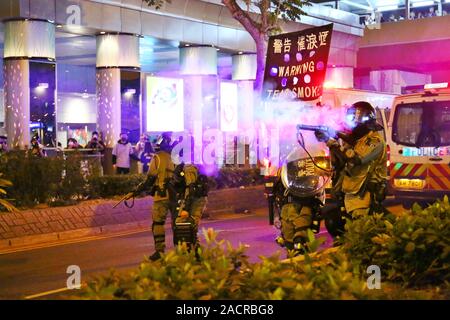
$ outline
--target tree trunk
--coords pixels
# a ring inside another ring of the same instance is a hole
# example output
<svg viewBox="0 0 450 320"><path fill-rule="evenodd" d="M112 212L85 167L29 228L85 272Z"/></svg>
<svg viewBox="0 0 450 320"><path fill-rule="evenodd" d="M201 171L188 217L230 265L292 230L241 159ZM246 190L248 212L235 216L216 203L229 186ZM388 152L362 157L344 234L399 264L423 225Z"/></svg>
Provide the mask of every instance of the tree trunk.
<svg viewBox="0 0 450 320"><path fill-rule="evenodd" d="M256 79L254 85L255 93L260 94L262 91L264 74L265 62L265 57L267 49L267 42L265 36L264 25L259 24L252 19L247 12L242 9L237 3L236 0L222 0L221 2L226 6L234 18L241 23L245 30L249 33L256 43L257 65Z"/></svg>
<svg viewBox="0 0 450 320"><path fill-rule="evenodd" d="M262 93L264 76L267 48L267 42L264 35L260 35L258 39L255 39L256 45L257 64L256 77L254 84L254 87L255 93L260 94Z"/></svg>

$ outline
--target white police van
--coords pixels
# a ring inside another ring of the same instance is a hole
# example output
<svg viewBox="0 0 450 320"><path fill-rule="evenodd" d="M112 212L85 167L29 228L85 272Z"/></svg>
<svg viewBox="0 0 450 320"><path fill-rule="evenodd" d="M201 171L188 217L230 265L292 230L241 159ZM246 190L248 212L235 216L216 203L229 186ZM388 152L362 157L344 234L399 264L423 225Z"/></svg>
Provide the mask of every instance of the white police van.
<svg viewBox="0 0 450 320"><path fill-rule="evenodd" d="M425 199L433 200L444 195L450 193L450 90L447 82L437 84L428 84L414 90L410 93L398 96L394 100L388 124L388 133L387 141L390 151L390 188L396 197L418 200Z"/></svg>

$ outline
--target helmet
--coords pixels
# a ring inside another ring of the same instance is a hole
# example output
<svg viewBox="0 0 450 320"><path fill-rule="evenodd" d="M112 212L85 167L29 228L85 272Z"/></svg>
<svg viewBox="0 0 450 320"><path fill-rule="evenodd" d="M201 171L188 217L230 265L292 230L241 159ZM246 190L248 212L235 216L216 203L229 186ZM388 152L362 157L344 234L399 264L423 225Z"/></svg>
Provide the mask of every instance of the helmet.
<svg viewBox="0 0 450 320"><path fill-rule="evenodd" d="M348 108L346 118L348 125L353 128L360 124L362 124L371 121L376 120L376 115L375 110L369 102L363 101L358 101Z"/></svg>
<svg viewBox="0 0 450 320"><path fill-rule="evenodd" d="M155 150L158 151L165 151L170 152L171 150L171 137L170 133L166 132L162 134L156 139L155 146Z"/></svg>

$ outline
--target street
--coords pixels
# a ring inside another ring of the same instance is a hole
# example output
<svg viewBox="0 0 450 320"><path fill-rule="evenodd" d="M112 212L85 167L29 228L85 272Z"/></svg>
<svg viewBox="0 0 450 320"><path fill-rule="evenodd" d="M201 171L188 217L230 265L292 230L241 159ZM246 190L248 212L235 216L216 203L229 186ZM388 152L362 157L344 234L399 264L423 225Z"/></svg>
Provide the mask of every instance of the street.
<svg viewBox="0 0 450 320"><path fill-rule="evenodd" d="M147 256L153 251L153 242L150 231L136 233L94 240L61 245L44 248L0 255L0 299L47 298L55 298L60 294L58 290L67 295L66 286L66 281L69 275L66 271L68 266L73 265L80 266L82 281L86 281L94 275L107 271L112 268L121 270L134 268ZM235 247L240 243L249 245L247 252L252 262L257 262L260 256L269 256L280 250L282 259L286 254L274 241L278 231L268 224L266 209L261 209L246 215L233 215L229 218L217 220L206 220L202 222L201 228L213 228L218 234L219 239L229 240ZM320 235L326 238L323 247L331 246L331 239L322 225ZM166 233L166 242L168 248L172 248L170 227Z"/></svg>

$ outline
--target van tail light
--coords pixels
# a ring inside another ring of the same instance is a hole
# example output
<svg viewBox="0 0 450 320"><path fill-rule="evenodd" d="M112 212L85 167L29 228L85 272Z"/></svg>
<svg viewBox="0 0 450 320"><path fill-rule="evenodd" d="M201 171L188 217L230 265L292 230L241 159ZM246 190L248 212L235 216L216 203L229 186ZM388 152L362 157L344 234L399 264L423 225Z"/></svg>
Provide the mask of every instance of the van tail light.
<svg viewBox="0 0 450 320"><path fill-rule="evenodd" d="M389 169L391 164L390 157L390 147L391 146L387 145L386 150L387 156L387 160L386 164L388 169Z"/></svg>

